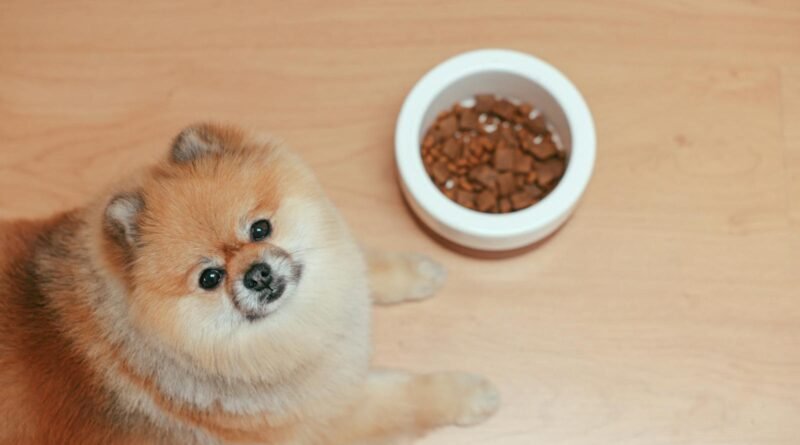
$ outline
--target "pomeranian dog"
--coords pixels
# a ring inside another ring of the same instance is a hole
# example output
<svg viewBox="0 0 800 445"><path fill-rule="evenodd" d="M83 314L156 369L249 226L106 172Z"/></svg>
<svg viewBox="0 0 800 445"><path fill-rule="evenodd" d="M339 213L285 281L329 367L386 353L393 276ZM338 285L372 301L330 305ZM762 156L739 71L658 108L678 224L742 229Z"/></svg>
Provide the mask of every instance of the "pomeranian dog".
<svg viewBox="0 0 800 445"><path fill-rule="evenodd" d="M473 425L490 417L499 405L499 394L485 378L463 373L414 374L400 371L370 370L370 303L390 304L426 298L440 286L445 273L439 265L420 255L362 252L308 167L282 144L229 127L204 124L187 128L176 137L166 159L120 182L86 206L45 220L0 222L0 444L185 444L368 445L409 443L434 428L449 425Z"/></svg>

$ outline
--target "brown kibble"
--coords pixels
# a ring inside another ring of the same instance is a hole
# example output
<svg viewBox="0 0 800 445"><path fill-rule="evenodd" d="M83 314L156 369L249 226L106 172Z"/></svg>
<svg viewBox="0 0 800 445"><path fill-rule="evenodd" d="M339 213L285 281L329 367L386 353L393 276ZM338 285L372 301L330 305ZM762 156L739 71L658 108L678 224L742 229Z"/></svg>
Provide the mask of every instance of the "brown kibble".
<svg viewBox="0 0 800 445"><path fill-rule="evenodd" d="M528 117L535 111L530 103L515 104L507 99L497 98L488 94L475 96L475 107L467 108L457 104L440 114L420 142L420 152L426 172L445 196L465 207L488 213L505 213L529 207L545 197L556 187L566 168L566 153L554 143L558 136L550 132L545 117L540 114L533 120ZM485 128L494 129L489 133Z"/></svg>
<svg viewBox="0 0 800 445"><path fill-rule="evenodd" d="M494 132L483 135L489 140L490 144L489 149L493 149L499 141L500 140L500 136L498 131L494 131Z"/></svg>
<svg viewBox="0 0 800 445"><path fill-rule="evenodd" d="M534 144L530 150L537 159L541 160L545 160L551 158L557 154L557 149L554 143L548 138L543 138L539 144Z"/></svg>
<svg viewBox="0 0 800 445"><path fill-rule="evenodd" d="M486 190L477 195L476 201L476 206L478 211L487 212L493 210L497 204L497 200L495 195L490 190Z"/></svg>
<svg viewBox="0 0 800 445"><path fill-rule="evenodd" d="M468 148L470 152L471 153L477 156L479 156L483 153L484 149L483 145L479 139L475 138L470 140L468 144Z"/></svg>
<svg viewBox="0 0 800 445"><path fill-rule="evenodd" d="M464 190L458 189L455 196L456 202L463 206L473 209L475 208L474 199L474 193Z"/></svg>
<svg viewBox="0 0 800 445"><path fill-rule="evenodd" d="M492 141L488 137L484 135L485 136L480 136L477 140L479 141L481 146L485 149L491 149L489 148L494 146L493 145Z"/></svg>
<svg viewBox="0 0 800 445"><path fill-rule="evenodd" d="M556 158L545 161L539 164L537 171L538 175L537 183L543 187L548 187L556 180L561 178L565 170L565 164L563 160Z"/></svg>
<svg viewBox="0 0 800 445"><path fill-rule="evenodd" d="M510 148L514 148L513 147L509 147L508 143L504 140L506 139L499 139L496 144L495 147L496 150L502 150Z"/></svg>
<svg viewBox="0 0 800 445"><path fill-rule="evenodd" d="M426 136L423 141L423 147L427 149L428 148L432 147L435 143L436 141L434 136L430 131Z"/></svg>
<svg viewBox="0 0 800 445"><path fill-rule="evenodd" d="M547 131L546 122L543 116L540 113L536 118L532 119L526 119L523 123L524 126L535 135L544 135Z"/></svg>
<svg viewBox="0 0 800 445"><path fill-rule="evenodd" d="M513 148L517 148L519 145L519 141L518 136L512 128L508 127L501 127L500 132L501 137L506 146Z"/></svg>
<svg viewBox="0 0 800 445"><path fill-rule="evenodd" d="M458 159L461 155L462 151L461 144L458 140L454 139L447 139L442 150L444 154L448 157L453 160Z"/></svg>
<svg viewBox="0 0 800 445"><path fill-rule="evenodd" d="M469 172L469 178L480 183L487 187L493 186L495 181L497 177L497 173L489 166L484 164L474 168Z"/></svg>
<svg viewBox="0 0 800 445"><path fill-rule="evenodd" d="M476 95L475 98L476 103L473 109L478 113L486 113L492 110L495 102L494 96L489 94L482 94L480 95Z"/></svg>
<svg viewBox="0 0 800 445"><path fill-rule="evenodd" d="M462 177L460 178L459 178L457 183L459 188L464 189L462 190L472 191L475 189L474 188L467 178L463 177Z"/></svg>
<svg viewBox="0 0 800 445"><path fill-rule="evenodd" d="M514 150L510 148L498 148L495 152L493 162L495 168L499 171L507 171L513 169L514 155Z"/></svg>
<svg viewBox="0 0 800 445"><path fill-rule="evenodd" d="M498 205L500 213L508 213L512 211L512 207L510 202L507 198L503 198L499 200Z"/></svg>
<svg viewBox="0 0 800 445"><path fill-rule="evenodd" d="M441 161L433 165L432 172L434 181L438 184L444 184L450 175L447 166L447 162Z"/></svg>
<svg viewBox="0 0 800 445"><path fill-rule="evenodd" d="M495 102L492 108L492 112L496 115L502 119L506 121L512 121L514 117L515 111L515 105L506 99L500 99Z"/></svg>
<svg viewBox="0 0 800 445"><path fill-rule="evenodd" d="M525 191L521 191L511 195L510 201L512 206L514 210L518 210L530 206L534 202L534 198L530 196L530 194Z"/></svg>
<svg viewBox="0 0 800 445"><path fill-rule="evenodd" d="M478 115L471 109L466 109L461 112L459 123L459 128L463 130L478 130L482 127L478 119Z"/></svg>
<svg viewBox="0 0 800 445"><path fill-rule="evenodd" d="M507 196L511 194L515 189L515 185L514 176L511 172L506 172L498 175L497 178L497 185L499 192L501 196Z"/></svg>
<svg viewBox="0 0 800 445"><path fill-rule="evenodd" d="M456 131L458 126L455 114L450 114L445 118L439 121L439 129L442 134L445 138L451 137Z"/></svg>
<svg viewBox="0 0 800 445"><path fill-rule="evenodd" d="M514 171L518 173L527 173L532 171L533 167L533 159L529 156L520 151L514 151Z"/></svg>
<svg viewBox="0 0 800 445"><path fill-rule="evenodd" d="M545 191L540 188L536 185L534 184L530 184L532 185L527 185L524 189L532 198L537 199L538 199L544 196L545 192Z"/></svg>

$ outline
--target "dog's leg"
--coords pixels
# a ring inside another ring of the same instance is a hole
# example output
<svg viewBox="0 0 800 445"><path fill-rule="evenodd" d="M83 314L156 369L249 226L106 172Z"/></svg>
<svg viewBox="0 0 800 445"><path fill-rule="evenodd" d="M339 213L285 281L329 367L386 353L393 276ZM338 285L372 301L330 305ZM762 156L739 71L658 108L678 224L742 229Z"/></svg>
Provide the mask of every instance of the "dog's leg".
<svg viewBox="0 0 800 445"><path fill-rule="evenodd" d="M384 305L396 304L401 302L421 300L432 296L443 284L447 273L442 265L423 255L414 253L402 253L367 250L365 254L369 271L369 278L373 301L377 304Z"/></svg>
<svg viewBox="0 0 800 445"><path fill-rule="evenodd" d="M489 381L482 377L464 373L440 373L415 375L410 373L390 371L375 371L368 378L362 394L352 409L330 425L328 443L335 445L392 445L407 444L435 428L450 425L467 426L479 423L490 417L499 407L500 398L498 392Z"/></svg>

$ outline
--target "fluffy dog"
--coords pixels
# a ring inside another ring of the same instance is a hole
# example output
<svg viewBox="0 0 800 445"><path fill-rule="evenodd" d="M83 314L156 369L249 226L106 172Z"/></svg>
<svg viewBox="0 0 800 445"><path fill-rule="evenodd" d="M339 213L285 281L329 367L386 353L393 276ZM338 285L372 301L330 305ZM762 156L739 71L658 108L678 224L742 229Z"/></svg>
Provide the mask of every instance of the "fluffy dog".
<svg viewBox="0 0 800 445"><path fill-rule="evenodd" d="M484 378L462 373L417 374L370 370L370 305L426 298L438 288L444 273L437 264L419 255L363 253L308 168L291 151L276 143L228 126L196 125L178 134L165 161L132 175L84 207L43 220L0 223L0 444L183 444L256 443L304 445L405 444L437 426L475 424L489 417L498 407L498 393Z"/></svg>

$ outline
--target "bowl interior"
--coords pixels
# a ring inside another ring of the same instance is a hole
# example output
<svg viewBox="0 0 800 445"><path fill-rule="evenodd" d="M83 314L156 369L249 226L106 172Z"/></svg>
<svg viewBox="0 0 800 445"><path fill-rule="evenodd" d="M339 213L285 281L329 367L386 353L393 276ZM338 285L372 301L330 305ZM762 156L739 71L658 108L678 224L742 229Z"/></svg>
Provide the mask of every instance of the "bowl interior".
<svg viewBox="0 0 800 445"><path fill-rule="evenodd" d="M455 103L472 98L477 94L492 94L509 99L530 103L543 114L560 138L564 148L569 156L572 145L572 136L570 126L564 111L552 95L542 87L530 79L513 73L499 70L492 70L469 74L454 81L447 86L436 96L432 100L423 115L422 124L417 137L420 145L427 130L440 112L448 109Z"/></svg>

